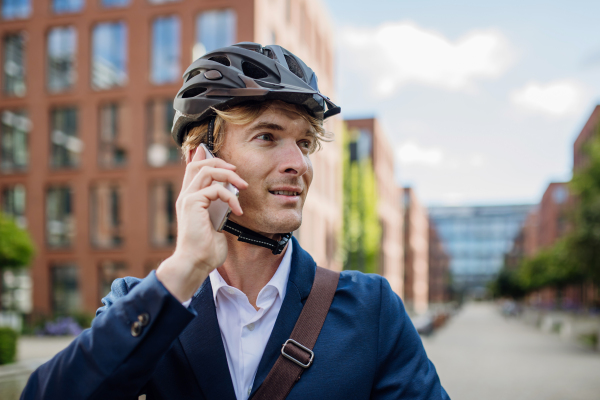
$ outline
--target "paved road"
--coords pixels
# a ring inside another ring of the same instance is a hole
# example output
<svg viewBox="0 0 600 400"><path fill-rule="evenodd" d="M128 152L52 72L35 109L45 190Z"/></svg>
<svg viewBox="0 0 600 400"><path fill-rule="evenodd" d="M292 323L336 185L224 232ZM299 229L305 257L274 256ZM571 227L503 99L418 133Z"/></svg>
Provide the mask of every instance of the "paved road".
<svg viewBox="0 0 600 400"><path fill-rule="evenodd" d="M72 341L73 337L29 337L25 336L19 338L18 346L17 363L0 366L0 400L17 400L24 387L31 372L44 362L52 357L67 346Z"/></svg>
<svg viewBox="0 0 600 400"><path fill-rule="evenodd" d="M469 304L440 331L423 341L429 357L436 366L443 385L453 400L600 400L600 354L582 348L575 344L561 341L556 335L546 334L517 320L505 320L491 304Z"/></svg>

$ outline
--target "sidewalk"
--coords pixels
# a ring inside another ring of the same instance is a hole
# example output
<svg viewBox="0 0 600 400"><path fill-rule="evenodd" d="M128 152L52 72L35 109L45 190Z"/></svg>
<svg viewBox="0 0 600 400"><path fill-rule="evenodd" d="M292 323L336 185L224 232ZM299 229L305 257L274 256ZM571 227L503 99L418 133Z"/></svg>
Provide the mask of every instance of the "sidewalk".
<svg viewBox="0 0 600 400"><path fill-rule="evenodd" d="M600 399L600 354L571 342L562 341L557 334L545 334L517 319L504 319L494 305L482 303L469 304L444 327L430 337L424 337L423 342L429 357L435 365L442 383L451 398L462 400L596 400Z"/></svg>
<svg viewBox="0 0 600 400"><path fill-rule="evenodd" d="M0 366L0 399L5 400L9 400L18 399L25 385L30 374L39 366L51 358L57 353L66 347L73 339L73 337L45 337L23 336L19 338L17 359L16 363Z"/></svg>

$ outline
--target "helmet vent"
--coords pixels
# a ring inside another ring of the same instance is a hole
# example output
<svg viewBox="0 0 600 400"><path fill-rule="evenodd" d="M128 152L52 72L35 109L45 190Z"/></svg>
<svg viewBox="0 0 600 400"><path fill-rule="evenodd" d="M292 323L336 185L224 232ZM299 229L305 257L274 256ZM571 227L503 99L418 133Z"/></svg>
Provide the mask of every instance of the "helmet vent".
<svg viewBox="0 0 600 400"><path fill-rule="evenodd" d="M188 98L195 97L200 94L205 92L208 89L204 87L194 87L189 89L184 92L183 93L181 97L184 98Z"/></svg>
<svg viewBox="0 0 600 400"><path fill-rule="evenodd" d="M210 57L209 60L222 64L226 66L230 66L231 64L231 63L228 57L224 56L212 56L214 57Z"/></svg>
<svg viewBox="0 0 600 400"><path fill-rule="evenodd" d="M187 78L185 82L186 82L193 78L193 77L198 75L199 73L200 75L200 70L195 70L191 72L190 73Z"/></svg>
<svg viewBox="0 0 600 400"><path fill-rule="evenodd" d="M246 61L242 62L242 68L244 75L254 79L262 79L268 77L268 73L258 66L250 62Z"/></svg>
<svg viewBox="0 0 600 400"><path fill-rule="evenodd" d="M296 60L292 57L286 54L284 56L287 63L289 67L289 70L301 79L304 79L304 74L302 69Z"/></svg>

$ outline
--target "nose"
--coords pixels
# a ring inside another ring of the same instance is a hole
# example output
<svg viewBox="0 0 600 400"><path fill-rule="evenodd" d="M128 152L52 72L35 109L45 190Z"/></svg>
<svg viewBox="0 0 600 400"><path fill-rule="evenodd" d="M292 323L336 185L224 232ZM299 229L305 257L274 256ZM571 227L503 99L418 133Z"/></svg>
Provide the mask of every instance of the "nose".
<svg viewBox="0 0 600 400"><path fill-rule="evenodd" d="M279 172L285 174L291 174L299 177L305 174L309 168L309 161L307 157L299 146L294 140L284 145L280 153Z"/></svg>

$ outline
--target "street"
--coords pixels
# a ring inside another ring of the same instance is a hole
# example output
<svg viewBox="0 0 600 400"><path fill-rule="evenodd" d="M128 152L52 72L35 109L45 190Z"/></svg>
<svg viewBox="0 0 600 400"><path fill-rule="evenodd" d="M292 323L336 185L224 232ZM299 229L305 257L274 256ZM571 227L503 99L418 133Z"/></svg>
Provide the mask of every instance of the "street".
<svg viewBox="0 0 600 400"><path fill-rule="evenodd" d="M459 314L450 320L448 324L430 337L422 338L429 357L435 365L443 385L452 399L466 400L600 400L600 354L580 347L576 344L563 342L556 335L546 334L515 319L504 319L493 304L479 303L466 304Z"/></svg>
<svg viewBox="0 0 600 400"><path fill-rule="evenodd" d="M430 337L424 337L423 341L429 357L435 365L443 385L453 400L600 400L600 354L583 348L576 344L562 341L556 335L543 333L517 319L504 319L492 304L472 303L467 305L443 327ZM69 337L48 338L22 337L19 346L19 364L0 368L0 399L16 399L25 382L29 371L66 346L73 339Z"/></svg>
<svg viewBox="0 0 600 400"><path fill-rule="evenodd" d="M74 338L69 336L53 337L46 337L24 336L19 338L17 358L19 359L16 363L0 366L0 400L14 400L18 399L24 386L31 372L44 362L66 347Z"/></svg>

